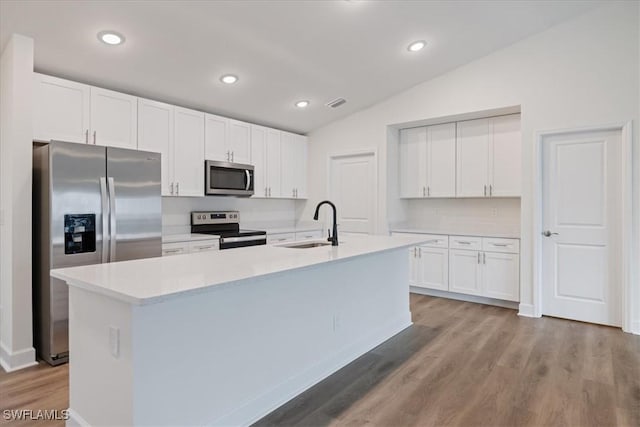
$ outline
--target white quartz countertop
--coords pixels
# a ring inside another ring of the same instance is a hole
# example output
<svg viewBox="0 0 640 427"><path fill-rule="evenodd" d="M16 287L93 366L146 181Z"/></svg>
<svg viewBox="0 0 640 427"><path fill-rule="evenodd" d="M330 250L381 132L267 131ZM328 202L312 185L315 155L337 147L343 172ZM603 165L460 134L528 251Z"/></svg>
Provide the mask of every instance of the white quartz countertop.
<svg viewBox="0 0 640 427"><path fill-rule="evenodd" d="M67 282L67 284L109 296L132 304L139 305L154 303L185 294L199 292L215 287L229 285L239 281L333 262L339 262L350 258L412 246L422 243L425 239L414 236L349 236L336 247L327 246L305 249L286 248L279 245L268 245L179 255L59 269L52 270L51 275Z"/></svg>
<svg viewBox="0 0 640 427"><path fill-rule="evenodd" d="M219 239L219 235L215 235L192 233L187 233L183 234L167 234L162 236L162 243L169 243L184 242L199 241L206 240Z"/></svg>
<svg viewBox="0 0 640 427"><path fill-rule="evenodd" d="M391 232L402 233L427 234L449 235L454 236L494 237L499 238L510 238L519 239L520 235L519 231L510 231L486 229L483 230L455 229L446 230L438 229L404 227L393 227L389 229Z"/></svg>

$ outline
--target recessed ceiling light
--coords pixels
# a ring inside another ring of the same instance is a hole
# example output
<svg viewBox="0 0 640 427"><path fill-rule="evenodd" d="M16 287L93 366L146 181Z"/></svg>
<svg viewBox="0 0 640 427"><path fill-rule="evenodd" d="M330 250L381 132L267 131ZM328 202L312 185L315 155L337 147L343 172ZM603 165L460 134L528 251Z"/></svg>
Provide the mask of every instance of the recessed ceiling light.
<svg viewBox="0 0 640 427"><path fill-rule="evenodd" d="M421 40L413 42L407 47L408 51L412 52L416 52L421 50L425 47L426 43L425 41Z"/></svg>
<svg viewBox="0 0 640 427"><path fill-rule="evenodd" d="M220 79L223 83L228 84L232 84L238 81L238 77L234 75L229 74L227 75L223 75Z"/></svg>
<svg viewBox="0 0 640 427"><path fill-rule="evenodd" d="M123 43L125 39L123 35L113 31L103 31L98 34L98 39L104 43L110 45L118 45Z"/></svg>
<svg viewBox="0 0 640 427"><path fill-rule="evenodd" d="M295 103L295 106L299 108L304 108L308 106L309 105L309 101L305 100L300 100Z"/></svg>

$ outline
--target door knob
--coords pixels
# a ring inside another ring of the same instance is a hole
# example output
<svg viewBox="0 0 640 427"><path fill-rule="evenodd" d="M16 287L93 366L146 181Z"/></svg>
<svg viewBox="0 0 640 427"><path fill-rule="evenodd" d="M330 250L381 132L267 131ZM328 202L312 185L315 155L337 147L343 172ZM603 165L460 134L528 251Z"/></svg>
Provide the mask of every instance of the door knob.
<svg viewBox="0 0 640 427"><path fill-rule="evenodd" d="M546 237L549 237L553 235L559 235L559 233L552 232L548 230L545 231L541 234Z"/></svg>

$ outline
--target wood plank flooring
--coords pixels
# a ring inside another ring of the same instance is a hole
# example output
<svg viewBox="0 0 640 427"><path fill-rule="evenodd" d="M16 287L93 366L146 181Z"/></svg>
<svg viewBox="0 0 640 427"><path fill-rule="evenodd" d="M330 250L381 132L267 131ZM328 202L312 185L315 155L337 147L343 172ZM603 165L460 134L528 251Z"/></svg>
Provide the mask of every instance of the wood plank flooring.
<svg viewBox="0 0 640 427"><path fill-rule="evenodd" d="M255 426L510 426L640 426L640 337L623 333L618 329L552 318L532 319L518 317L514 310L412 294L411 303L414 325L355 361L257 422ZM68 365L52 368L45 364L8 374L0 370L0 409L66 409L68 405ZM63 426L64 422L39 422L37 426ZM10 425L34 425L27 421ZM0 425L8 422L0 414Z"/></svg>

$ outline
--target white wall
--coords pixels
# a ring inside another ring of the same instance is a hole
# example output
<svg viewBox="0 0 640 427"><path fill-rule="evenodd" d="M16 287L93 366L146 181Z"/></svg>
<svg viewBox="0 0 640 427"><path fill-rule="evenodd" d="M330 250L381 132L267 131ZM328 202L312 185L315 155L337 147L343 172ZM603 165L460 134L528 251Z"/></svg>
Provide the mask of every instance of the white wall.
<svg viewBox="0 0 640 427"><path fill-rule="evenodd" d="M331 153L373 147L379 151L379 171L387 170L387 125L512 106L521 106L523 148L522 153L523 185L521 223L522 252L521 277L521 298L524 306L532 304L532 256L534 135L539 131L634 121L634 148L638 154L638 123L640 107L638 100L640 74L639 65L638 2L611 2L585 14L424 83L344 119L312 132L309 136L309 193L315 200L327 195L327 158ZM387 177L381 173L380 181L377 231L383 233L387 231ZM635 223L635 236L639 237L638 210L639 188L634 189ZM638 182L639 157L637 153L634 168L634 182ZM636 308L636 325L640 325L640 309Z"/></svg>
<svg viewBox="0 0 640 427"><path fill-rule="evenodd" d="M264 229L286 227L293 227L296 223L296 205L305 201L300 201L281 199L263 199L223 197L186 198L182 197L163 197L162 206L163 234L170 234L190 233L190 211L210 211L239 210L241 219L240 224L242 228L260 228Z"/></svg>
<svg viewBox="0 0 640 427"><path fill-rule="evenodd" d="M0 265L0 365L8 371L35 364L35 353L32 340L31 277L32 235L31 217L32 161L32 92L33 70L33 39L14 34L4 48L0 61Z"/></svg>

